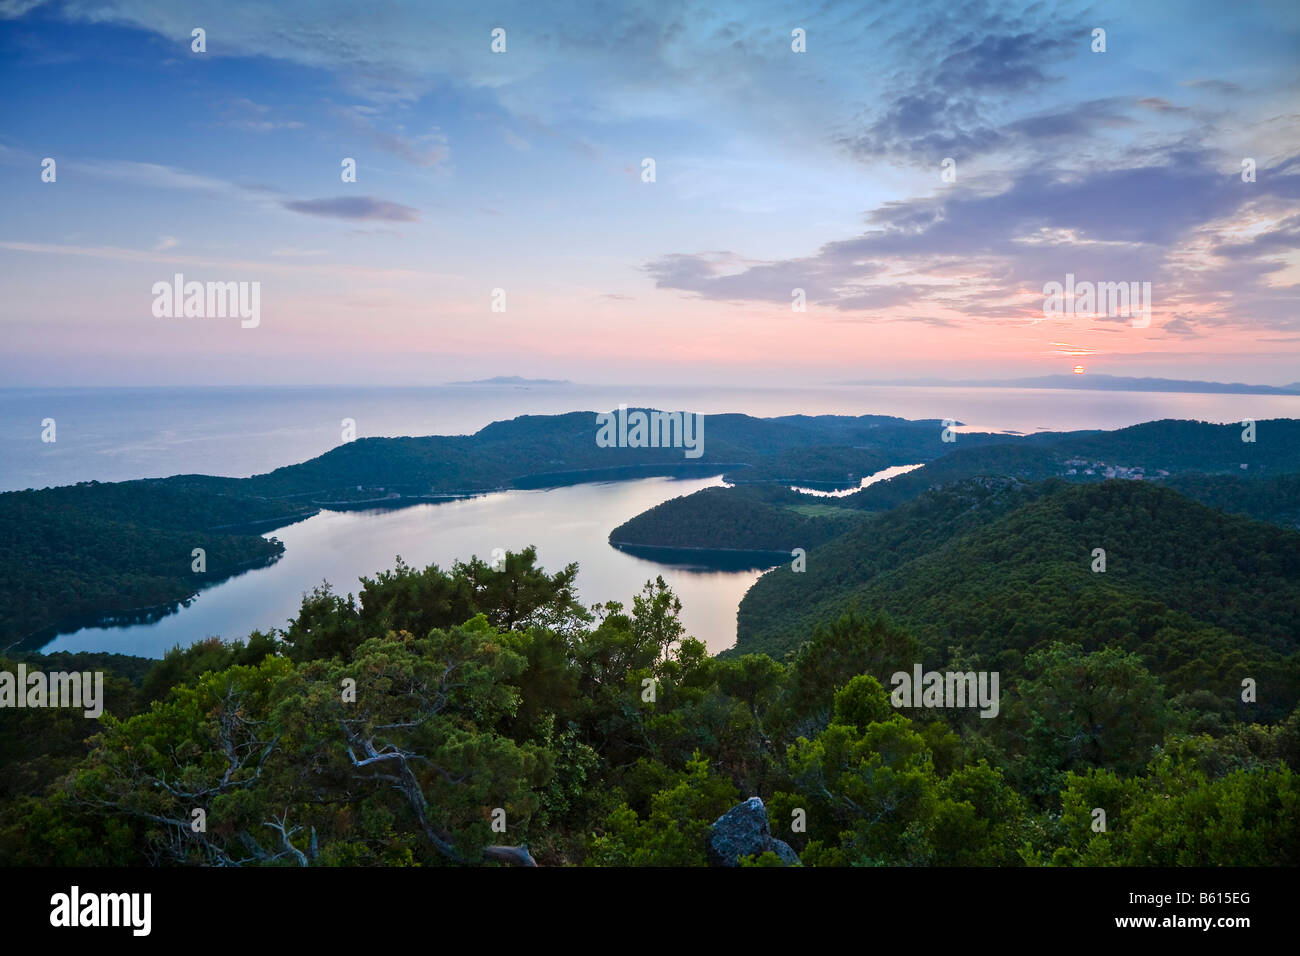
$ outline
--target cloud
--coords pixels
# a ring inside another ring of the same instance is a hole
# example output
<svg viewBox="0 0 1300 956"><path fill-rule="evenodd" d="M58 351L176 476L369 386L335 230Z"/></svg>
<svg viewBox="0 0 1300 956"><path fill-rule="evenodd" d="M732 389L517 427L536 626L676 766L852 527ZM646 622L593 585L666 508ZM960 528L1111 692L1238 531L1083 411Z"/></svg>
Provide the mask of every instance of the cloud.
<svg viewBox="0 0 1300 956"><path fill-rule="evenodd" d="M706 299L733 301L751 300L791 302L794 288L802 288L810 299L817 299L818 274L823 270L816 261L791 260L786 262L762 263L746 260L726 251L697 254L671 254L660 257L644 265L642 269L654 278L656 287L677 289L694 292Z"/></svg>
<svg viewBox="0 0 1300 956"><path fill-rule="evenodd" d="M974 122L977 118L967 103L947 100L934 94L930 95L906 95L895 99L893 105L862 134L838 136L837 142L859 159L877 159L889 156L904 156L931 160L952 155L968 156L996 149L1004 144L1004 137L989 126Z"/></svg>
<svg viewBox="0 0 1300 956"><path fill-rule="evenodd" d="M168 235L160 237L158 244L154 247L155 251L164 251L173 248L179 244L179 240L175 237Z"/></svg>
<svg viewBox="0 0 1300 956"><path fill-rule="evenodd" d="M366 266L348 262L320 263L291 263L217 258L114 246L91 246L0 240L0 250L40 255L65 255L107 260L192 266L207 270L224 270L227 274L250 275L268 274L341 276L391 281L407 279L425 282L432 278L459 280L461 276L432 274L426 271Z"/></svg>
<svg viewBox="0 0 1300 956"><path fill-rule="evenodd" d="M1264 231L1244 242L1227 242L1216 245L1213 249L1214 255L1234 259L1251 258L1263 255L1278 254L1300 248L1300 214L1289 217L1276 224L1275 228Z"/></svg>
<svg viewBox="0 0 1300 956"><path fill-rule="evenodd" d="M1237 84L1214 79L1198 79L1186 81L1181 85L1196 89L1205 89L1221 95L1235 95L1242 92L1242 87Z"/></svg>
<svg viewBox="0 0 1300 956"><path fill-rule="evenodd" d="M889 79L888 96L927 95L943 84L955 84L941 94L1004 97L1056 81L1049 74L1069 51L1069 17L1036 4L1019 16L990 11L992 4L964 0L955 11L883 10L872 0L814 5L797 16L811 40L808 55L795 57L790 50L791 9L785 0L734 0L714 5L695 0L637 0L593 6L585 0L560 0L541 6L526 0L506 0L493 6L491 21L471 5L389 3L380 15L360 13L343 0L282 0L274 4L223 5L218 42L209 43L209 57L265 58L329 73L333 82L359 103L403 109L435 94L442 102L461 97L492 104L514 122L526 117L568 131L581 124L672 118L717 119L769 136L778 128L785 141L795 131L824 138L830 125L844 121L843 106L877 99L883 75ZM212 12L202 0L63 0L51 6L64 20L144 29L174 44ZM428 129L399 129L389 114L369 117L386 149L437 163L445 159ZM489 28L499 23L508 29L508 53L489 53ZM908 80L920 70L927 74L921 83ZM270 121L253 115L249 124Z"/></svg>
<svg viewBox="0 0 1300 956"><path fill-rule="evenodd" d="M1129 104L1122 97L1084 101L1025 117L1006 125L1004 136L1021 144L1042 147L1057 140L1075 137L1094 137L1100 129L1134 126L1136 122L1123 112Z"/></svg>
<svg viewBox="0 0 1300 956"><path fill-rule="evenodd" d="M277 119L272 116L272 107L257 103L247 98L236 98L229 101L222 111L225 125L235 128L253 132L268 132L281 129L302 129L305 124L299 121Z"/></svg>
<svg viewBox="0 0 1300 956"><path fill-rule="evenodd" d="M675 253L654 258L643 267L660 286L719 300L789 302L791 287L805 287L810 301L846 311L928 307L974 320L1019 322L1041 311L1043 284L1073 273L1079 281L1152 282L1155 308L1192 316L1197 324L1295 328L1300 322L1300 288L1269 282L1286 267L1274 258L1300 247L1300 218L1293 201L1297 163L1289 159L1261 172L1256 183L1243 185L1228 161L1206 150L1179 149L1127 155L1123 164L1080 172L1034 166L1011 176L1008 187L981 193L972 188L944 190L932 196L886 203L868 214L869 231L855 238L826 242L811 256L756 263L735 252ZM1253 239L1224 241L1219 236L1238 235L1242 221L1255 223ZM1192 335L1191 318L1172 325L1173 334Z"/></svg>
<svg viewBox="0 0 1300 956"><path fill-rule="evenodd" d="M120 160L75 160L63 165L87 175L151 189L173 189L195 191L212 196L229 196L245 192L244 188L228 181L161 164Z"/></svg>
<svg viewBox="0 0 1300 956"><path fill-rule="evenodd" d="M904 64L885 84L881 100L889 104L867 121L861 132L841 133L835 141L859 159L905 159L930 163L946 156L969 158L1010 147L1017 130L1004 115L1011 97L1031 102L1038 93L1062 84L1063 76L1047 71L1046 63L1059 69L1082 48L1083 22L1058 8L1048 20L1027 15L1008 17L972 2L954 16L936 21L925 30L894 38Z"/></svg>
<svg viewBox="0 0 1300 956"><path fill-rule="evenodd" d="M0 19L15 19L21 17L29 11L41 5L45 0L0 0Z"/></svg>
<svg viewBox="0 0 1300 956"><path fill-rule="evenodd" d="M308 215L349 220L375 220L401 222L420 221L418 210L400 204L364 196L305 200L286 200L280 204L288 210Z"/></svg>
<svg viewBox="0 0 1300 956"><path fill-rule="evenodd" d="M1161 97L1144 97L1137 101L1138 105L1151 110L1164 113L1188 112L1188 107L1179 107L1172 104L1167 100Z"/></svg>
<svg viewBox="0 0 1300 956"><path fill-rule="evenodd" d="M1039 30L1016 33L991 33L978 37L966 36L955 41L949 53L940 63L934 75L934 85L951 90L994 90L1000 92L1021 92L1054 81L1039 65L1060 58L1078 40L1063 33Z"/></svg>
<svg viewBox="0 0 1300 956"><path fill-rule="evenodd" d="M1205 334L1198 329L1196 323L1184 316L1178 316L1162 325L1161 331L1167 334L1188 338L1203 338Z"/></svg>
<svg viewBox="0 0 1300 956"><path fill-rule="evenodd" d="M419 211L409 206L368 196L313 199L285 199L281 190L273 186L257 184L239 184L165 165L139 162L86 160L69 162L68 167L88 175L151 189L172 189L193 191L209 197L238 200L267 208L281 208L300 214L356 221L412 222L421 220Z"/></svg>
<svg viewBox="0 0 1300 956"><path fill-rule="evenodd" d="M869 315L856 315L831 317L823 320L831 324L845 324L870 325L893 322L905 322L925 325L936 328L960 328L960 323L947 319L926 315L912 315L904 317L900 317L873 314Z"/></svg>
<svg viewBox="0 0 1300 956"><path fill-rule="evenodd" d="M379 111L373 107L353 105L335 107L334 112L357 132L374 142L378 147L403 160L421 168L433 168L446 162L450 155L446 137L436 127L425 133L415 136L408 135L399 123L394 131L381 129L377 122Z"/></svg>
<svg viewBox="0 0 1300 956"><path fill-rule="evenodd" d="M532 147L530 143L507 128L502 127L500 131L502 138L508 146L518 151L531 151Z"/></svg>
<svg viewBox="0 0 1300 956"><path fill-rule="evenodd" d="M1060 342L1051 342L1052 349L1050 354L1075 357L1084 357L1095 354L1098 351L1089 347Z"/></svg>

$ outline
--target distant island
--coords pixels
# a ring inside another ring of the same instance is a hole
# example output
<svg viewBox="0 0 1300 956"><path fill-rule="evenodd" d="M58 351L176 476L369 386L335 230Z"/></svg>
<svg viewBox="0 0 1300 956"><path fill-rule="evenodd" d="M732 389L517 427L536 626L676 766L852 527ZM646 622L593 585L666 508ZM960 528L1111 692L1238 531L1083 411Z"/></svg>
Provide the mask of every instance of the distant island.
<svg viewBox="0 0 1300 956"><path fill-rule="evenodd" d="M1082 374L1078 375L1053 375L1003 380L945 380L932 378L897 380L857 380L834 383L841 385L1044 388L1095 390L1286 395L1300 395L1300 381L1282 386L1254 385L1239 383L1223 383L1146 377L1142 378L1115 376L1103 374Z"/></svg>
<svg viewBox="0 0 1300 956"><path fill-rule="evenodd" d="M567 380L537 379L531 379L518 376L496 376L491 378L468 381L454 381L446 384L453 385L487 385L548 386L569 385L574 384Z"/></svg>

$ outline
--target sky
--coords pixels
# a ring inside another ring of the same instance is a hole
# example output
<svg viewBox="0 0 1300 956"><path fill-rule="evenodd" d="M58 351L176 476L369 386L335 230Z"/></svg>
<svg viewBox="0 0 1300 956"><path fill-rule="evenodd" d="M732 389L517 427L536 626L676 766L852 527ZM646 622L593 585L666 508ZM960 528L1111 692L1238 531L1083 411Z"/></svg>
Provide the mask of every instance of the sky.
<svg viewBox="0 0 1300 956"><path fill-rule="evenodd" d="M428 384L505 374L604 383L783 385L912 378L991 379L1072 372L1280 384L1300 381L1300 4L1285 2L749 2L339 3L323 0L228 4L185 0L0 0L0 385ZM257 326L226 316L157 315L155 285L183 281L258 284ZM1074 281L1151 284L1148 319L1085 308L1045 310L1045 288Z"/></svg>

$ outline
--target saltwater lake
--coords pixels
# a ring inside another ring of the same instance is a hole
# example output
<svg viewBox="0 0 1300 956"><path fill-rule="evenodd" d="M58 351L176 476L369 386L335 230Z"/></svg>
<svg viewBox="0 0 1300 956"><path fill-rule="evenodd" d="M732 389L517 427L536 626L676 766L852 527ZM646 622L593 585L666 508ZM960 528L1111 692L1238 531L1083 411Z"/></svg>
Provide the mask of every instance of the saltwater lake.
<svg viewBox="0 0 1300 956"><path fill-rule="evenodd" d="M384 511L326 512L270 533L285 543L285 555L271 567L250 571L200 592L189 605L155 623L121 627L84 628L56 638L41 650L92 650L160 657L167 649L214 635L231 639L285 625L297 613L302 594L326 580L340 593L358 592L358 578L393 566L396 554L417 568L436 563L445 568L474 554L490 562L493 549L517 550L536 544L539 563L553 572L574 561L581 565L576 587L585 605L617 599L630 609L632 598L647 581L662 575L682 601L684 625L715 653L735 644L737 604L761 571L720 571L665 565L637 558L607 545L609 530L660 502L723 482L716 478L682 480L651 478L615 483L597 483L546 490L501 492L477 498Z"/></svg>
<svg viewBox="0 0 1300 956"><path fill-rule="evenodd" d="M193 473L243 477L313 457L340 443L340 420L355 418L358 437L471 433L493 421L522 415L610 409L622 403L704 413L741 412L764 417L791 414L888 414L908 418L955 418L972 430L1025 432L1119 427L1164 417L1222 422L1300 416L1300 397L1218 394L870 386L756 390L562 386L445 386L419 389L0 389L0 491L95 480L110 481ZM577 561L579 597L588 605L609 600L629 603L646 581L661 573L681 598L686 629L716 652L734 645L738 602L761 572L708 570L660 564L613 549L606 541L610 529L660 502L722 482L715 477L680 480L661 478L493 494L473 499L386 511L327 513L271 532L287 545L281 561L202 591L189 605L153 624L108 628L85 628L56 637L44 650L93 650L159 656L170 647L214 635L229 639L284 625L296 612L302 594L326 579L341 593L358 591L357 578L391 567L396 554L413 566L490 556L495 548L515 550L534 543L542 565L551 571ZM40 442L43 418L57 421L57 442Z"/></svg>

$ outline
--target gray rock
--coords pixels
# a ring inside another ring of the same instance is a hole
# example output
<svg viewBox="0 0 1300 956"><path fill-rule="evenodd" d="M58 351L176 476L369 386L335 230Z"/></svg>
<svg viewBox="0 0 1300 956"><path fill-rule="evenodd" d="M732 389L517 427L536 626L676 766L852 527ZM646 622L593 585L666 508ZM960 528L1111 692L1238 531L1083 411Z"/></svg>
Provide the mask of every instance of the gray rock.
<svg viewBox="0 0 1300 956"><path fill-rule="evenodd" d="M785 865L799 865L800 861L796 852L787 844L771 835L765 807L760 797L753 797L733 807L712 824L708 839L707 852L711 866L738 867L740 858L770 851L776 853Z"/></svg>
<svg viewBox="0 0 1300 956"><path fill-rule="evenodd" d="M781 840L775 838L771 838L771 845L769 848L780 857L784 865L789 866L796 866L801 865L801 861L796 851L788 844Z"/></svg>

